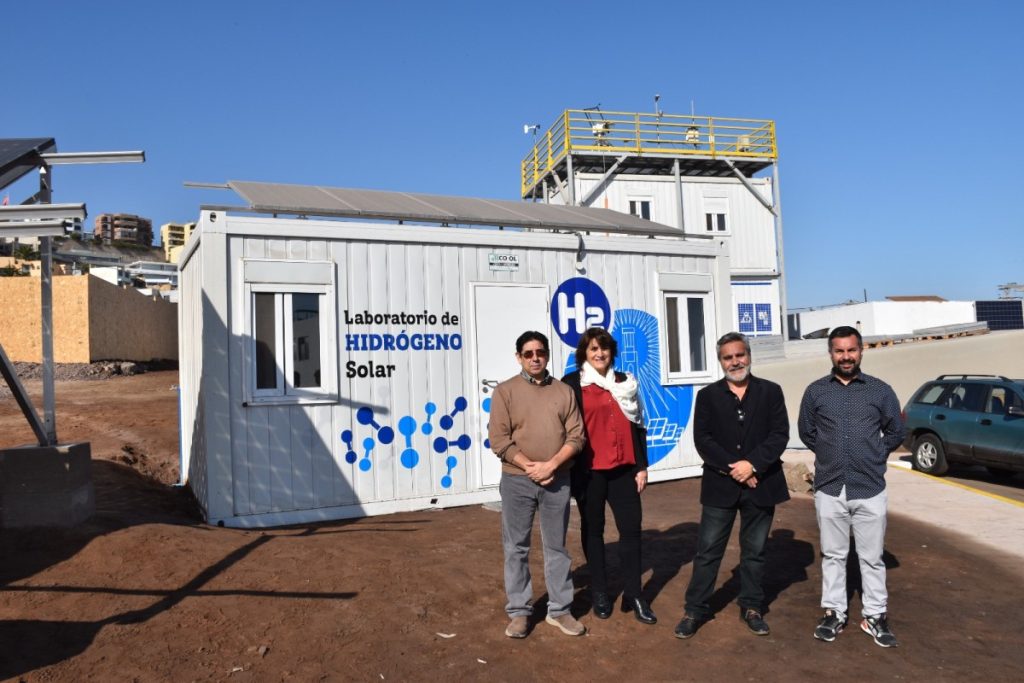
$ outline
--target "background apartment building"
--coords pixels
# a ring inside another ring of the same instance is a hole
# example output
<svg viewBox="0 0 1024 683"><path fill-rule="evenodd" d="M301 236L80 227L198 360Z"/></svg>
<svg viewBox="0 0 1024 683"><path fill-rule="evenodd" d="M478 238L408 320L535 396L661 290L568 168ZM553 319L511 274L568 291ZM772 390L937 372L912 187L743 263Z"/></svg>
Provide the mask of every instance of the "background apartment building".
<svg viewBox="0 0 1024 683"><path fill-rule="evenodd" d="M152 220L132 214L112 214L104 213L96 217L94 225L94 235L108 243L113 241L130 242L150 246L153 240Z"/></svg>
<svg viewBox="0 0 1024 683"><path fill-rule="evenodd" d="M177 263L178 258L181 250L187 242L196 226L195 222L188 223L165 223L160 227L161 242L164 252L166 260L170 263Z"/></svg>

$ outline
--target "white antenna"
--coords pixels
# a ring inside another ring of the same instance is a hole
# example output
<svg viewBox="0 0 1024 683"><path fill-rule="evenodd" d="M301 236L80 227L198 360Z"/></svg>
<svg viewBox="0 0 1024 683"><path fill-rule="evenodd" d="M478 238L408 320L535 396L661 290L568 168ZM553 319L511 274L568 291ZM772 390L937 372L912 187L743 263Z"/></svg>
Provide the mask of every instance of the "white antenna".
<svg viewBox="0 0 1024 683"><path fill-rule="evenodd" d="M659 106L660 94L655 93L654 97L655 113L657 117L661 117L663 113L660 109Z"/></svg>
<svg viewBox="0 0 1024 683"><path fill-rule="evenodd" d="M528 134L533 133L535 138L539 132L540 124L523 124L523 133Z"/></svg>
<svg viewBox="0 0 1024 683"><path fill-rule="evenodd" d="M694 101L695 100L691 99L691 117L693 117L695 116L695 112Z"/></svg>

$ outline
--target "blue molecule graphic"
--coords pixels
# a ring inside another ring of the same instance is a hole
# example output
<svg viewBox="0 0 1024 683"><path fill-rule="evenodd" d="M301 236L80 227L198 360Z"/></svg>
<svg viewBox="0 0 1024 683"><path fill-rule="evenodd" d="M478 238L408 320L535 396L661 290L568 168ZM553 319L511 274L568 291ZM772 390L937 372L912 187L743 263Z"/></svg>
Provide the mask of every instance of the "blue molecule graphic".
<svg viewBox="0 0 1024 683"><path fill-rule="evenodd" d="M398 431L403 435L406 447L402 452L400 456L400 463L408 469L413 469L419 462L419 453L412 446L412 437L416 431L416 422L414 418L410 416L405 416L398 421Z"/></svg>
<svg viewBox="0 0 1024 683"><path fill-rule="evenodd" d="M433 430L433 426L430 422L431 417L437 411L437 407L433 402L429 402L424 405L424 410L426 414L426 418L421 428L422 433L425 435L431 434Z"/></svg>
<svg viewBox="0 0 1024 683"><path fill-rule="evenodd" d="M444 488L449 488L453 485L453 480L450 474L457 465L458 461L455 456L449 456L446 460L447 473L441 478L441 486Z"/></svg>
<svg viewBox="0 0 1024 683"><path fill-rule="evenodd" d="M350 464L354 464L358 458L352 447L353 438L353 434L351 430L344 430L340 436L341 440L347 445L347 450L345 457L346 462Z"/></svg>
<svg viewBox="0 0 1024 683"><path fill-rule="evenodd" d="M372 437L368 437L363 440L363 446L365 450L363 458L359 462L359 468L365 472L370 470L372 466L372 462L370 459L371 452L375 445L375 441Z"/></svg>
<svg viewBox="0 0 1024 683"><path fill-rule="evenodd" d="M489 397L484 399L482 403L482 407L483 411L489 413L491 406L491 398Z"/></svg>
<svg viewBox="0 0 1024 683"><path fill-rule="evenodd" d="M365 425L373 424L373 410L369 407L362 407L357 410L356 418L359 423Z"/></svg>
<svg viewBox="0 0 1024 683"><path fill-rule="evenodd" d="M454 421L452 417L447 414L440 419L439 423L442 429L446 430L450 430L454 424Z"/></svg>
<svg viewBox="0 0 1024 683"><path fill-rule="evenodd" d="M393 429L385 426L379 429L377 438L381 443L386 445L392 443L394 439L395 434Z"/></svg>

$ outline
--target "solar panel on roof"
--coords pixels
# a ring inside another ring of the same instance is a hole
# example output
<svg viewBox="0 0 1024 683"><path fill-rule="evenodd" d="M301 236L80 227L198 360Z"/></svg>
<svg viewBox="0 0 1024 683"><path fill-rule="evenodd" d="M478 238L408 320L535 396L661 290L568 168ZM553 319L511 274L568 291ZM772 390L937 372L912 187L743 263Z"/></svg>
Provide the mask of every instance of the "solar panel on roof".
<svg viewBox="0 0 1024 683"><path fill-rule="evenodd" d="M249 203L251 210L258 212L371 219L386 219L419 222L609 232L640 235L683 236L678 229L608 209L544 204L517 201L372 190L236 181L229 181L227 185Z"/></svg>
<svg viewBox="0 0 1024 683"><path fill-rule="evenodd" d="M37 167L39 162L37 154L56 151L56 144L54 138L12 138L10 139L0 139L0 188L6 187Z"/></svg>

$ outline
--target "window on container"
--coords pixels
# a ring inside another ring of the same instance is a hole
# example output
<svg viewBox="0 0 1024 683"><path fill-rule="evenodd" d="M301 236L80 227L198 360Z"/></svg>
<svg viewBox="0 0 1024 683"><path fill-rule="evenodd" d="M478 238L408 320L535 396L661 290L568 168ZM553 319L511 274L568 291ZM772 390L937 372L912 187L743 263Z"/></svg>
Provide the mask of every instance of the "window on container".
<svg viewBox="0 0 1024 683"><path fill-rule="evenodd" d="M728 232L730 228L728 217L728 202L726 198L722 197L704 197L705 224L706 232L713 233L723 233Z"/></svg>
<svg viewBox="0 0 1024 683"><path fill-rule="evenodd" d="M321 343L324 332L324 309L326 294L316 292L252 292L252 325L254 398L315 396L322 395L325 361L324 354L325 346Z"/></svg>
<svg viewBox="0 0 1024 683"><path fill-rule="evenodd" d="M651 220L651 201L646 199L631 199L629 202L629 213L646 220Z"/></svg>
<svg viewBox="0 0 1024 683"><path fill-rule="evenodd" d="M671 379L708 374L709 325L709 316L712 312L709 294L704 292L664 292L664 317L666 328L666 348L667 377Z"/></svg>

